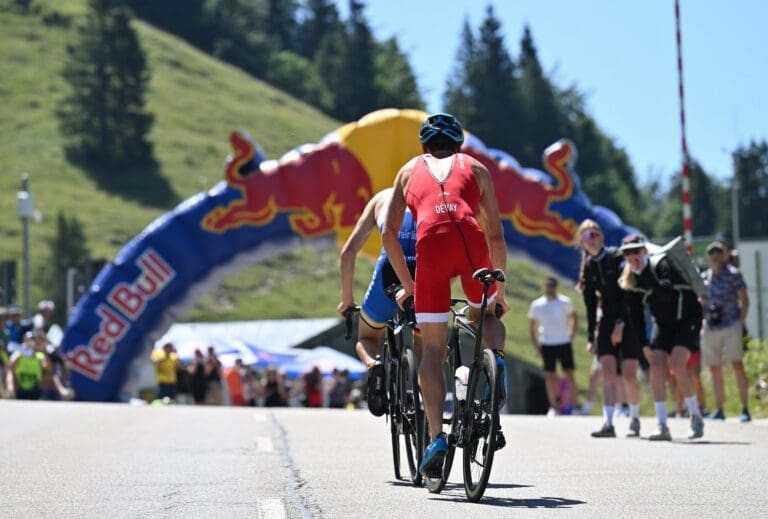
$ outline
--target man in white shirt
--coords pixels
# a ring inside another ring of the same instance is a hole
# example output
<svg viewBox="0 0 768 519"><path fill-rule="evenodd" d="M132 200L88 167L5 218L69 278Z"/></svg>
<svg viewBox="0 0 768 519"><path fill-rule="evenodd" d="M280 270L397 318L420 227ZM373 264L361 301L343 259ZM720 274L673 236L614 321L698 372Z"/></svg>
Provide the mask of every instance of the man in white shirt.
<svg viewBox="0 0 768 519"><path fill-rule="evenodd" d="M568 385L568 398L561 403L574 409L578 407L576 403L578 397L577 388L573 374L574 364L572 342L577 322L577 315L569 297L557 293L558 282L556 278L549 276L544 281L544 295L531 302L528 314L530 335L533 346L543 360L546 377L546 389L550 407L548 416L557 415L559 392L556 365L559 360Z"/></svg>

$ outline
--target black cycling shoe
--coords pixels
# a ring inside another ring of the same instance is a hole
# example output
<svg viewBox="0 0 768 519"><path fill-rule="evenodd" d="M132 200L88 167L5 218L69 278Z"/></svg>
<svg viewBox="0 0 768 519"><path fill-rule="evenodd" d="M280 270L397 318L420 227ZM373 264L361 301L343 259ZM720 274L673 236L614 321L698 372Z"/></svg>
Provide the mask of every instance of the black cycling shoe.
<svg viewBox="0 0 768 519"><path fill-rule="evenodd" d="M386 409L385 385L384 376L385 376L384 367L378 358L373 365L368 369L367 394L368 409L374 416L379 417L385 413Z"/></svg>
<svg viewBox="0 0 768 519"><path fill-rule="evenodd" d="M500 427L496 432L496 435L495 450L499 450L503 449L506 445L506 439Z"/></svg>

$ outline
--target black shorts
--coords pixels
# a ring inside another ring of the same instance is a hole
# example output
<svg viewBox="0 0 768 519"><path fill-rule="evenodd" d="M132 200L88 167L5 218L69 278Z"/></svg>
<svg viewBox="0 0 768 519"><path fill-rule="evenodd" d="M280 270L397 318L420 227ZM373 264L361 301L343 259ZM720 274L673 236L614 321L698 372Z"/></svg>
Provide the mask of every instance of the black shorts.
<svg viewBox="0 0 768 519"><path fill-rule="evenodd" d="M693 352L699 350L699 346L701 326L701 320L689 321L681 321L671 324L666 323L662 324L657 323L658 332L651 346L653 350L661 350L670 353L675 346L682 346Z"/></svg>
<svg viewBox="0 0 768 519"><path fill-rule="evenodd" d="M614 347L611 341L611 335L613 331L614 324L614 320L601 320L598 326L598 334L596 339L597 345L597 352L598 358L607 355L612 355L616 357L618 362L622 360L639 360L642 355L642 347L636 335L628 324L625 323L622 336L622 342Z"/></svg>
<svg viewBox="0 0 768 519"><path fill-rule="evenodd" d="M541 345L540 350L542 355L544 366L544 370L548 372L556 372L556 364L559 359L563 371L574 370L575 368L572 346L570 342L565 344L553 345Z"/></svg>

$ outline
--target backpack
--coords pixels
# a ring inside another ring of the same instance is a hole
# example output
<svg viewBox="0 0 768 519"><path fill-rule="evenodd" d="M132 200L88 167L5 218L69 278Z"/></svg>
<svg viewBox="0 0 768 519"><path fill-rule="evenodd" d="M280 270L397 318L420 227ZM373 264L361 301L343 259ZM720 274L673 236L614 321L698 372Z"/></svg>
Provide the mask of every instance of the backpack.
<svg viewBox="0 0 768 519"><path fill-rule="evenodd" d="M679 236L663 246L659 246L650 244L648 248L650 265L655 276L657 266L661 260L666 258L673 269L679 273L685 282L685 285L679 285L679 288L692 290L700 298L705 292L705 287L704 282L696 266L689 255L686 247L681 236Z"/></svg>

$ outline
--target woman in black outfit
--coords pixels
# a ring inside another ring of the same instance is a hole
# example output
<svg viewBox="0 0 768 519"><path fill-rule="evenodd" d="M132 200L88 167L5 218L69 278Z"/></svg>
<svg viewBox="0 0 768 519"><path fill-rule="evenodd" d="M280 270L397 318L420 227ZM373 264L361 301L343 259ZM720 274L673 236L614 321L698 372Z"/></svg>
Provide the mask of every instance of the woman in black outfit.
<svg viewBox="0 0 768 519"><path fill-rule="evenodd" d="M269 367L266 372L266 381L263 386L264 406L267 407L282 407L287 406L288 395L285 386L284 377L273 367Z"/></svg>
<svg viewBox="0 0 768 519"><path fill-rule="evenodd" d="M640 345L627 320L623 290L619 287L618 280L623 268L624 257L615 247L604 247L604 236L599 225L594 220L586 220L578 227L583 256L579 284L585 302L588 325L588 351L595 354L595 347L603 378L603 407L604 423L601 429L592 433L593 438L616 437L613 422L614 407L617 403L616 386L620 381L617 376L617 369L620 364L630 408L631 419L628 436L637 437L640 432L639 409L639 387L637 372L642 351ZM597 322L598 296L602 317Z"/></svg>
<svg viewBox="0 0 768 519"><path fill-rule="evenodd" d="M696 395L686 367L690 354L698 345L702 319L702 308L695 293L686 283L682 275L673 268L668 259L650 260L643 238L632 234L623 240L620 249L627 260L619 284L625 291L625 299L633 329L645 348L649 345L652 351L650 362L651 386L659 425L657 431L648 438L655 441L672 441L667 424L667 410L665 386L669 366L677 376L678 385L685 398L685 403L692 417L688 439L702 438L704 425ZM644 304L648 305L658 329L656 338L651 345L646 334Z"/></svg>
<svg viewBox="0 0 768 519"><path fill-rule="evenodd" d="M208 367L206 364L205 358L200 350L196 349L194 352L194 362L189 368L189 372L191 380L191 388L194 401L196 405L203 405L205 401L208 384Z"/></svg>

